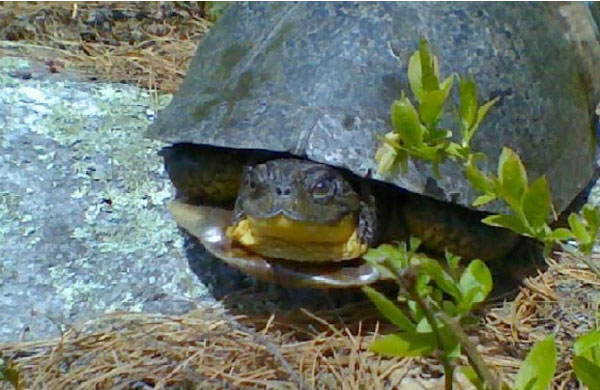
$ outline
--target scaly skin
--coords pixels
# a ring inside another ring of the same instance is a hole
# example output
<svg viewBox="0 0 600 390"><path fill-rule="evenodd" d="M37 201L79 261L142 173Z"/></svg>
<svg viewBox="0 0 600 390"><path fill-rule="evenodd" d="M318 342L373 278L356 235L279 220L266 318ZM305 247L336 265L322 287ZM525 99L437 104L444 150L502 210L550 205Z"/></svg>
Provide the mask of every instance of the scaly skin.
<svg viewBox="0 0 600 390"><path fill-rule="evenodd" d="M375 190L365 181L359 193L339 171L327 165L290 158L276 159L262 163L254 156L252 160L247 153L229 149L202 148L195 145L179 144L161 151L169 174L177 190L178 196L193 204L214 205L232 207L235 201L235 223L247 216L262 219L283 215L291 220L317 224L334 225L348 215L355 215L360 240L370 245L405 239L410 235L420 237L424 249L441 254L447 249L453 253L467 259L478 258L489 261L503 258L514 248L519 236L509 231L484 225L480 221L485 215L468 209L416 195L403 194L401 190L387 186L384 190Z"/></svg>
<svg viewBox="0 0 600 390"><path fill-rule="evenodd" d="M359 231L359 238L368 244L372 244L375 237L376 214L372 202L363 201L348 181L335 169L327 165L295 159L277 159L253 166L249 166L245 169L235 207L236 220L249 216L258 219L267 219L281 214L290 220L318 225L334 226L342 221L347 215L355 215Z"/></svg>
<svg viewBox="0 0 600 390"><path fill-rule="evenodd" d="M231 149L220 149L189 144L178 144L164 148L158 153L164 158L166 169L177 191L177 198L183 198L188 202L195 204L212 205L226 205L234 202L238 194L241 174L244 167L247 163L247 158L239 152Z"/></svg>
<svg viewBox="0 0 600 390"><path fill-rule="evenodd" d="M434 200L423 196L408 195L402 206L402 211L409 233L421 239L424 248L442 255L446 249L455 254L467 259L479 258L485 261L493 261L502 259L515 247L519 239L518 235L508 230L489 226L479 222L487 215L455 205Z"/></svg>

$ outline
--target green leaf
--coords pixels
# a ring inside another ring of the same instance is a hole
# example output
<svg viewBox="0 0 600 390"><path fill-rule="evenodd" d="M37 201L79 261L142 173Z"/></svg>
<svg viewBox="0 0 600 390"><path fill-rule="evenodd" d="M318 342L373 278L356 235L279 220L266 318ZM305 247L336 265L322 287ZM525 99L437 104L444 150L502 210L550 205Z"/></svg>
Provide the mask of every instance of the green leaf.
<svg viewBox="0 0 600 390"><path fill-rule="evenodd" d="M394 274L401 274L405 271L409 261L408 254L406 248L406 244L403 242L398 245L382 244L375 248L371 248L361 257L365 260L376 267L381 272L384 277L390 277L394 280ZM387 268L391 266L391 270Z"/></svg>
<svg viewBox="0 0 600 390"><path fill-rule="evenodd" d="M412 236L409 239L409 249L411 253L415 253L419 248L421 245L422 241L418 237Z"/></svg>
<svg viewBox="0 0 600 390"><path fill-rule="evenodd" d="M428 127L434 127L442 117L444 104L448 98L453 82L453 76L450 76L442 82L440 90L424 91L422 95L422 99L420 100L419 113L421 120Z"/></svg>
<svg viewBox="0 0 600 390"><path fill-rule="evenodd" d="M518 155L511 148L503 147L499 160L498 167L498 175L499 181L503 190L503 196L507 197L507 201L514 209L520 207L521 199L528 185L527 175L524 167Z"/></svg>
<svg viewBox="0 0 600 390"><path fill-rule="evenodd" d="M406 250L405 246L400 245L396 246L389 244L382 244L377 247L369 249L366 254L363 255L363 258L368 261L374 263L380 263L387 259L390 259L394 262L398 261L404 263L401 265L406 266L405 258L406 260Z"/></svg>
<svg viewBox="0 0 600 390"><path fill-rule="evenodd" d="M575 237L581 244L585 245L591 243L592 239L585 227L579 216L575 214L571 214L568 219L569 225L571 230Z"/></svg>
<svg viewBox="0 0 600 390"><path fill-rule="evenodd" d="M431 279L427 274L421 273L423 274L418 275L416 284L415 285L414 289L417 294L422 297L431 295L433 290L429 283Z"/></svg>
<svg viewBox="0 0 600 390"><path fill-rule="evenodd" d="M470 137L472 137L478 129L481 123L487 114L490 108L492 107L499 101L500 97L499 96L485 103L481 106L479 108L477 112L477 119L475 123L470 130Z"/></svg>
<svg viewBox="0 0 600 390"><path fill-rule="evenodd" d="M486 204L490 202L495 200L497 198L496 195L492 194L484 194L486 195L482 195L475 199L475 200L472 205L475 207L478 207Z"/></svg>
<svg viewBox="0 0 600 390"><path fill-rule="evenodd" d="M592 226L600 226L600 209L588 203L589 204L585 204L583 208L582 213L586 221Z"/></svg>
<svg viewBox="0 0 600 390"><path fill-rule="evenodd" d="M553 230L549 237L551 240L558 241L564 241L570 239L574 237L572 232L568 229L564 228L558 228L554 230Z"/></svg>
<svg viewBox="0 0 600 390"><path fill-rule="evenodd" d="M484 390L484 383L480 377L478 375L472 366L460 366L458 369L470 382L476 389L477 390Z"/></svg>
<svg viewBox="0 0 600 390"><path fill-rule="evenodd" d="M429 46L428 42L425 40L421 40L420 43L420 50L419 50L421 66L423 91L432 91L439 90L439 85L438 78L436 74L434 57L431 52Z"/></svg>
<svg viewBox="0 0 600 390"><path fill-rule="evenodd" d="M452 136L452 132L447 129L437 128L429 128L427 133L424 138L424 142L430 144L434 144L442 142L447 142L447 139Z"/></svg>
<svg viewBox="0 0 600 390"><path fill-rule="evenodd" d="M10 383L15 389L21 389L20 379L20 373L9 364L5 364L0 358L0 381L6 381Z"/></svg>
<svg viewBox="0 0 600 390"><path fill-rule="evenodd" d="M573 361L573 368L576 376L584 385L588 387L588 390L600 390L600 366L591 362L590 360L584 357L580 356L576 356Z"/></svg>
<svg viewBox="0 0 600 390"><path fill-rule="evenodd" d="M483 261L477 259L470 262L469 264L462 274L459 281L459 287L464 297L461 307L466 310L470 310L474 304L479 303L484 301L492 288L492 277L488 267L487 267ZM469 300L465 300L467 296Z"/></svg>
<svg viewBox="0 0 600 390"><path fill-rule="evenodd" d="M528 354L517 374L514 385L514 390L523 390L527 389L534 390L547 390L550 385L556 369L556 349L554 336L552 335L535 344Z"/></svg>
<svg viewBox="0 0 600 390"><path fill-rule="evenodd" d="M401 139L408 147L417 147L423 145L423 139L424 129L419 119L419 115L408 98L404 97L399 100L394 101L391 108L391 118L394 128Z"/></svg>
<svg viewBox="0 0 600 390"><path fill-rule="evenodd" d="M460 163L466 162L469 158L470 154L470 148L462 146L454 142L449 141L445 149L446 154L452 159Z"/></svg>
<svg viewBox="0 0 600 390"><path fill-rule="evenodd" d="M444 300L442 303L442 310L448 315L452 317L456 316L457 314L457 307L453 302L448 300Z"/></svg>
<svg viewBox="0 0 600 390"><path fill-rule="evenodd" d="M424 316L418 323L416 327L416 332L420 334L426 334L432 332L432 328L430 324L427 319Z"/></svg>
<svg viewBox="0 0 600 390"><path fill-rule="evenodd" d="M441 150L443 149L443 145L429 146L424 144L413 149L413 154L420 158L431 162L434 164L438 163L441 158Z"/></svg>
<svg viewBox="0 0 600 390"><path fill-rule="evenodd" d="M422 268L430 278L434 280L438 287L446 293L450 295L457 300L460 299L461 293L456 283L453 279L441 266L438 261L428 258L424 258L421 264Z"/></svg>
<svg viewBox="0 0 600 390"><path fill-rule="evenodd" d="M455 335L452 329L447 326L443 325L443 326L438 325L439 332L446 350L445 352L447 357L451 359L455 359L461 357L461 346L459 341Z"/></svg>
<svg viewBox="0 0 600 390"><path fill-rule="evenodd" d="M492 194L494 191L494 185L493 181L480 170L477 166L477 162L483 160L486 156L480 153L477 153L470 156L467 162L464 166L466 176L468 180L472 187L478 191L488 194Z"/></svg>
<svg viewBox="0 0 600 390"><path fill-rule="evenodd" d="M574 349L575 355L585 357L591 360L595 364L600 365L600 330L596 331L593 331L578 337L574 344Z"/></svg>
<svg viewBox="0 0 600 390"><path fill-rule="evenodd" d="M450 75L440 83L440 90L446 90L449 91L445 94L448 94L450 91L454 82L454 75Z"/></svg>
<svg viewBox="0 0 600 390"><path fill-rule="evenodd" d="M416 325L405 315L403 311L396 306L396 304L374 289L368 286L366 286L361 289L375 305L380 312L393 324L401 330L405 332L414 333L416 329Z"/></svg>
<svg viewBox="0 0 600 390"><path fill-rule="evenodd" d="M502 227L512 230L512 231L522 235L531 235L531 233L527 227L521 222L519 218L512 214L510 215L491 215L483 219L482 222L486 224L491 226Z"/></svg>
<svg viewBox="0 0 600 390"><path fill-rule="evenodd" d="M463 138L467 138L468 131L475 122L477 113L476 85L471 77L460 77L459 82L459 114L463 131Z"/></svg>
<svg viewBox="0 0 600 390"><path fill-rule="evenodd" d="M551 199L550 190L545 176L542 176L535 181L525 192L522 199L522 209L531 227L536 231L543 227L547 220L551 210Z"/></svg>
<svg viewBox="0 0 600 390"><path fill-rule="evenodd" d="M421 71L421 57L419 51L415 51L409 59L407 72L408 76L409 84L412 91L417 100L421 103L423 98L422 72Z"/></svg>
<svg viewBox="0 0 600 390"><path fill-rule="evenodd" d="M592 237L596 237L598 233L600 226L600 209L597 208L590 204L585 204L582 211L582 214L588 226L588 230Z"/></svg>
<svg viewBox="0 0 600 390"><path fill-rule="evenodd" d="M386 356L397 356L404 357L425 356L429 355L436 349L437 345L436 339L433 333L393 333L377 338L369 347L370 351Z"/></svg>
<svg viewBox="0 0 600 390"><path fill-rule="evenodd" d="M433 127L442 118L444 104L449 94L452 83L445 84L447 89L443 89L434 91L424 91L422 99L419 108L419 114L422 121L427 127ZM452 80L451 77L448 79Z"/></svg>
<svg viewBox="0 0 600 390"><path fill-rule="evenodd" d="M375 159L378 164L377 167L378 173L383 174L391 170L396 160L398 154L396 150L391 146L385 143L380 146L376 152Z"/></svg>
<svg viewBox="0 0 600 390"><path fill-rule="evenodd" d="M447 264L449 268L452 272L454 272L458 271L460 263L460 261L463 259L459 256L455 255L447 250L446 249L444 254Z"/></svg>
<svg viewBox="0 0 600 390"><path fill-rule="evenodd" d="M424 313L423 312L417 303L413 300L408 300L407 303L408 308L412 318L414 319L414 321L418 323L421 322L424 317Z"/></svg>

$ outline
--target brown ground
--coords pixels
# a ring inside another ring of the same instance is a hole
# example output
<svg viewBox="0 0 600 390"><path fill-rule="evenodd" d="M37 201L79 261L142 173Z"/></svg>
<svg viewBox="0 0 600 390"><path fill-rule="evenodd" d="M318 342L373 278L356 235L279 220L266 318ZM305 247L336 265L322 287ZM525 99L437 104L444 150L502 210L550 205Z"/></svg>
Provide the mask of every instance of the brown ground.
<svg viewBox="0 0 600 390"><path fill-rule="evenodd" d="M367 304L347 308L338 314L301 312L285 315L233 318L217 309L198 311L179 317L117 313L82 324L77 324L60 339L0 346L0 353L19 373L25 389L210 389L233 388L286 389L343 389L442 388L439 363L434 359L386 359L365 350L376 333L385 333L391 328L377 322L372 308ZM92 79L130 83L164 92L177 90L198 41L211 25L205 18L206 7L201 3L0 3L0 55L19 55L43 61L51 72L81 72ZM578 388L570 369L570 351L574 337L596 326L600 288L600 279L567 255L558 255L546 271L524 281L517 296L511 301L490 303L482 312L483 318L469 333L490 365L508 376L514 375L530 345L550 333L556 334L560 354L555 389ZM5 382L0 389L10 389Z"/></svg>

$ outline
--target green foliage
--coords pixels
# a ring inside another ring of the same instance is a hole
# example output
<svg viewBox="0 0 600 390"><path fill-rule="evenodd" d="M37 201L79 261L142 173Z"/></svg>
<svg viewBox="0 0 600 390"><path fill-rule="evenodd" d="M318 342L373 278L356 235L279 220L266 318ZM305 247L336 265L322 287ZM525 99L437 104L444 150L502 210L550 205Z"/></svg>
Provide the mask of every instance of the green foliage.
<svg viewBox="0 0 600 390"><path fill-rule="evenodd" d="M225 1L208 1L204 3L204 17L208 20L212 22L216 22L224 12L231 2Z"/></svg>
<svg viewBox="0 0 600 390"><path fill-rule="evenodd" d="M545 390L549 389L553 377L556 369L556 349L554 336L547 336L544 340L537 342L528 354L525 360L519 370L514 385L514 390Z"/></svg>
<svg viewBox="0 0 600 390"><path fill-rule="evenodd" d="M493 99L480 106L477 101L477 85L471 77L460 77L458 83L459 107L456 111L461 137L460 143L451 142L452 131L437 126L444 113L444 107L452 89L454 76L450 76L440 82L439 66L437 58L431 51L427 42L422 40L418 51L411 55L407 69L410 88L418 103L416 108L403 91L400 98L391 104L391 120L393 131L385 135L375 157L378 163L379 173L391 172L398 165L403 169L407 169L407 159L412 157L431 162L435 173L440 162L450 159L462 165L467 179L474 189L482 193L473 203L476 208L498 200L509 206L510 213L502 215L490 215L482 221L490 225L509 229L519 234L537 239L545 244L547 254L553 246L574 238L578 241L580 251L584 254L590 253L600 226L600 211L587 205L580 215L572 214L569 218L569 229L563 228L551 229L548 223L553 219L552 195L546 177L542 175L530 184L525 167L517 153L508 147L503 148L498 163L496 176L479 169L478 164L487 158L484 154L472 152L469 145L477 130L490 109L499 99Z"/></svg>
<svg viewBox="0 0 600 390"><path fill-rule="evenodd" d="M422 40L418 51L411 55L408 65L408 78L410 88L418 103L417 108L401 91L401 98L392 103L391 116L393 131L382 137L383 144L378 150L375 157L381 174L390 173L397 164L406 170L408 157L412 156L432 163L436 173L439 162L447 158L463 162L470 153L469 143L489 109L497 102L496 98L479 107L476 100L476 87L474 82L467 78L460 78L459 83L460 106L458 113L458 122L463 140L460 144L450 141L453 131L437 126L444 115L444 109L454 83L455 76L451 75L440 82L438 59L431 53L428 43Z"/></svg>
<svg viewBox="0 0 600 390"><path fill-rule="evenodd" d="M568 221L572 234L577 240L579 244L579 249L585 254L591 253L594 244L598 235L598 231L600 226L600 210L588 204L586 204L579 215L575 214L570 214Z"/></svg>
<svg viewBox="0 0 600 390"><path fill-rule="evenodd" d="M575 342L574 347L575 356L572 363L574 371L579 380L590 390L600 390L600 330L597 330L578 337Z"/></svg>
<svg viewBox="0 0 600 390"><path fill-rule="evenodd" d="M416 326L408 316L391 301L385 296L369 286L365 286L363 289L364 292L375 305L380 312L393 324L398 327L399 330L406 333L412 334L416 333Z"/></svg>
<svg viewBox="0 0 600 390"><path fill-rule="evenodd" d="M484 390L485 388L483 381L472 366L461 366L459 369L461 373L465 376L476 389L477 390Z"/></svg>
<svg viewBox="0 0 600 390"><path fill-rule="evenodd" d="M443 158L448 145L451 132L446 129L438 128L437 125L444 113L444 105L451 91L454 79L453 74L440 82L437 58L433 56L426 41L421 41L420 50L414 53L409 59L408 70L409 85L418 103L416 108L402 91L400 100L393 101L391 111L391 121L394 130L386 135L383 140L384 144L377 150L376 157L379 172L389 172L397 163L406 170L406 162L409 155L432 162L436 168Z"/></svg>
<svg viewBox="0 0 600 390"><path fill-rule="evenodd" d="M537 239L545 244L547 254L554 245L561 244L570 239L577 239L579 251L584 255L591 253L600 227L600 210L588 204L584 206L580 214L572 213L568 219L570 229L562 228L552 229L547 223L553 218L553 211L550 188L545 176L540 176L529 186L526 170L518 155L509 148L503 148L498 164L498 177L484 173L478 169L475 162L483 157L474 156L465 164L466 176L472 186L479 191L484 193L474 201L473 206L479 206L493 200L499 199L509 206L511 213L503 215L490 215L481 221L487 224L509 229L519 234Z"/></svg>
<svg viewBox="0 0 600 390"><path fill-rule="evenodd" d="M6 362L0 358L0 381L5 381L11 384L13 388L18 390L23 388L20 382L20 376L17 370L13 368L11 364Z"/></svg>
<svg viewBox="0 0 600 390"><path fill-rule="evenodd" d="M600 210L590 205L585 205L580 214L571 214L568 219L569 227L552 229L548 223L554 216L550 187L544 175L530 183L525 166L516 152L506 147L502 149L495 175L481 170L478 166L486 158L485 154L472 152L469 145L486 114L498 98L478 106L476 83L469 77L459 77L459 107L456 111L461 137L460 143L451 142L452 131L437 127L453 84L454 75L440 81L438 60L431 52L426 41L422 41L419 50L410 57L408 71L409 86L418 103L416 107L404 93L391 106L391 121L394 130L385 135L375 156L380 174L392 172L398 166L406 170L409 156L432 162L435 173L439 162L449 159L461 165L470 184L482 194L472 203L477 207L499 200L508 206L510 213L487 216L481 221L492 226L502 227L543 242L547 255L553 246L574 239L579 244L575 254L600 276L600 268L584 256L591 253L600 228ZM463 270L458 257L446 252L446 266L418 251L420 240L412 237L409 244L384 245L368 251L363 258L377 268L385 278L395 279L400 291L398 301L394 302L370 287L362 289L386 318L398 328L398 332L378 338L370 347L373 352L393 356L422 356L436 352L445 368L447 390L452 388L452 374L462 346L466 351L472 366L460 368L477 389L492 387L496 389L504 388L488 370L485 364L462 330L461 325L477 305L485 300L492 287L491 273L483 261L473 260ZM554 337L550 336L534 345L517 374L513 390L548 390L556 369L556 349ZM600 390L600 330L578 337L575 344L574 371L581 382L591 390Z"/></svg>
<svg viewBox="0 0 600 390"><path fill-rule="evenodd" d="M436 319L435 312L443 312L451 318L459 322L465 319L476 305L484 300L491 290L492 282L490 271L482 261L474 260L464 269L460 268L459 257L447 254L447 267L442 266L440 262L418 252L419 240L412 238L409 251L404 243L395 246L387 244L370 250L365 257L368 262L397 280L401 292L403 308L369 286L362 289L384 316L398 328L398 332L380 338L371 346L371 350L381 354L399 356L423 356L437 350L442 350L448 359L457 358L460 353L460 343L446 324Z"/></svg>
<svg viewBox="0 0 600 390"><path fill-rule="evenodd" d="M473 260L468 266L462 274L459 281L459 285L462 297L460 301L461 306L458 307L458 313L467 314L475 305L483 302L492 289L492 277L490 272L486 265L480 260Z"/></svg>
<svg viewBox="0 0 600 390"><path fill-rule="evenodd" d="M414 333L401 332L385 335L377 339L370 345L369 349L376 353L387 356L397 356L410 357L427 356L431 354L435 349L436 342L435 337L432 332L422 333Z"/></svg>
<svg viewBox="0 0 600 390"><path fill-rule="evenodd" d="M467 148L471 140L489 110L499 100L499 96L487 102L481 106L478 106L477 99L477 90L476 85L471 77L461 77L459 81L459 98L460 102L459 111L459 122L462 140L461 145L462 146Z"/></svg>

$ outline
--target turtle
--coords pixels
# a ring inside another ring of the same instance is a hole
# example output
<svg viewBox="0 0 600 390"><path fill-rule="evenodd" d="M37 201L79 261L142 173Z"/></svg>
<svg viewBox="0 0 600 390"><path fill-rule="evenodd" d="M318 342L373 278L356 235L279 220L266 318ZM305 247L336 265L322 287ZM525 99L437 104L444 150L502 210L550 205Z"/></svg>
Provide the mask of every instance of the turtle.
<svg viewBox="0 0 600 390"><path fill-rule="evenodd" d="M169 143L160 153L178 194L169 207L178 224L198 239L208 252L232 266L258 278L291 286L347 288L379 281L379 273L360 259L367 249L380 243L418 236L426 249L439 254L447 250L467 258L502 259L516 246L520 238L508 230L483 225L480 221L487 213L504 213L507 207L496 201L476 211L471 204L477 195L457 166L451 162L441 163L438 175L428 163L410 158L407 169L388 176L378 173L374 156L381 136L390 130L389 107L402 90L408 90L407 60L423 36L441 59L441 70L473 75L485 100L501 97L473 141L473 148L486 154L489 159L483 170L495 168L502 145L508 145L519 153L533 179L545 174L551 186L555 211L562 212L590 180L593 174L595 146L592 125L591 91L578 63L579 54L563 32L564 27L552 5L541 3L233 3L200 43L181 88L147 131L150 136Z"/></svg>

